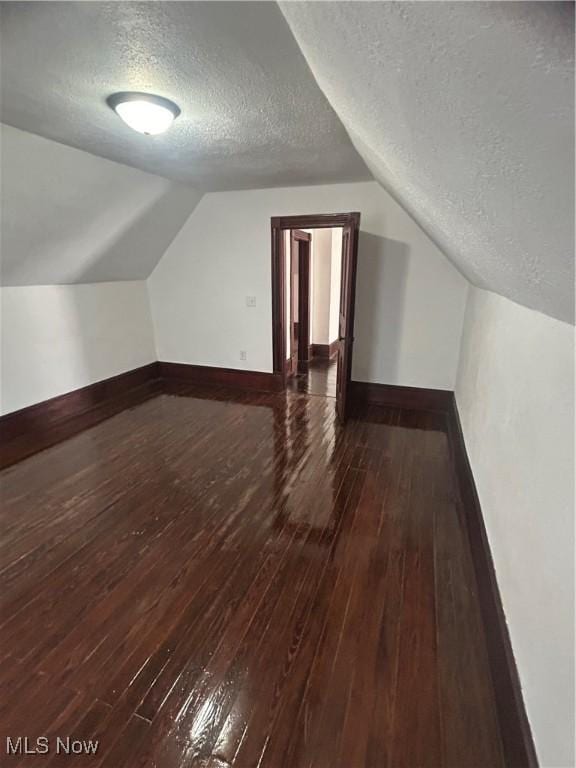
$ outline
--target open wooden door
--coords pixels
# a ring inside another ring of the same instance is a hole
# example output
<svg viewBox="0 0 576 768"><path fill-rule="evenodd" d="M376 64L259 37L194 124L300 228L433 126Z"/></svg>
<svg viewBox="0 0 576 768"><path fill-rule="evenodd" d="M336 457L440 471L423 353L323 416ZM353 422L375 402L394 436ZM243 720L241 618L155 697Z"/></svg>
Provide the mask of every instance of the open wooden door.
<svg viewBox="0 0 576 768"><path fill-rule="evenodd" d="M354 311L357 259L359 227L360 215L356 214L353 223L343 226L342 243L341 288L340 293L339 326L337 373L336 409L339 420L344 423L348 415L349 407L349 385L351 378L351 371L354 337Z"/></svg>
<svg viewBox="0 0 576 768"><path fill-rule="evenodd" d="M289 322L290 344L290 355L289 376L295 376L298 372L299 344L299 306L300 302L299 291L299 267L300 263L298 242L294 236L294 232L291 232L290 243L290 307Z"/></svg>
<svg viewBox="0 0 576 768"><path fill-rule="evenodd" d="M310 252L311 234L300 230L291 230L290 267L291 278L290 287L290 338L291 342L290 359L290 375L307 372L309 360L310 332Z"/></svg>

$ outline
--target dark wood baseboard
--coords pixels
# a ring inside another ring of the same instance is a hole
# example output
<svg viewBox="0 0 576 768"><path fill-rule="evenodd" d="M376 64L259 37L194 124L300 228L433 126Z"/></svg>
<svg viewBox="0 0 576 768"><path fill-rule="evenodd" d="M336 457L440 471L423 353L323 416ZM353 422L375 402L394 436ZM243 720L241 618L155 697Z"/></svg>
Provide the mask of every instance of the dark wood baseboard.
<svg viewBox="0 0 576 768"><path fill-rule="evenodd" d="M68 438L110 416L152 396L160 391L158 364L154 362L150 364L115 376L5 415L0 418L0 469L9 466L37 452Z"/></svg>
<svg viewBox="0 0 576 768"><path fill-rule="evenodd" d="M338 342L336 341L329 344L310 344L310 358L317 358L330 359L336 356L338 348Z"/></svg>
<svg viewBox="0 0 576 768"><path fill-rule="evenodd" d="M515 661L483 517L474 479L466 449L455 397L452 392L448 412L448 433L453 464L465 527L468 535L475 574L496 703L506 766L510 768L538 768L538 763L532 735L523 700L519 675Z"/></svg>
<svg viewBox="0 0 576 768"><path fill-rule="evenodd" d="M275 392L283 390L283 382L282 375L273 373L216 367L166 362L158 362L161 379L167 381L174 380L190 382L196 384L226 386L236 389L267 392Z"/></svg>
<svg viewBox="0 0 576 768"><path fill-rule="evenodd" d="M446 413L450 410L453 399L453 391L371 383L351 381L351 396L353 402L416 410L422 410Z"/></svg>

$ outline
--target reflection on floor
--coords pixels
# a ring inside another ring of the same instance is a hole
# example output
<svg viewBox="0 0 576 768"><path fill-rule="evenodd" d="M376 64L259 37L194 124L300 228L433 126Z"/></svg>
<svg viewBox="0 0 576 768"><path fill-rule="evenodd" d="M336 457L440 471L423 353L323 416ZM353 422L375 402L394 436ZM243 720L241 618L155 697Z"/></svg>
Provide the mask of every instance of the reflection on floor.
<svg viewBox="0 0 576 768"><path fill-rule="evenodd" d="M337 363L336 358L314 358L309 364L309 370L307 374L299 374L288 379L288 387L290 391L303 393L336 397L336 385Z"/></svg>
<svg viewBox="0 0 576 768"><path fill-rule="evenodd" d="M463 529L443 415L376 407L359 410L344 428L336 422L334 399L297 394L235 394L179 385L3 472L0 546L1 652L0 744L9 736L68 736L99 741L97 755L73 764L111 768L157 767L322 768L503 767L503 761L468 541ZM23 762L53 766L60 759L40 756ZM21 757L5 756L2 765L20 764Z"/></svg>

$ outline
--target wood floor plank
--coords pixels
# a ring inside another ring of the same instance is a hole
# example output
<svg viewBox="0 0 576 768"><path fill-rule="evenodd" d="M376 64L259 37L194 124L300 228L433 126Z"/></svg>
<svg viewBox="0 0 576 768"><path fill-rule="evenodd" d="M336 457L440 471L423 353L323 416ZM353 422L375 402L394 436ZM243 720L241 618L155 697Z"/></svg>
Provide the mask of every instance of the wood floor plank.
<svg viewBox="0 0 576 768"><path fill-rule="evenodd" d="M503 768L502 751L469 548L461 526L443 415L359 405L344 429L336 421L334 399L304 392L246 393L173 382L170 392L148 399L0 473L2 492L0 559L0 665L2 734L98 739L98 754L74 757L74 766L185 768L402 768ZM9 765L65 765L71 757L51 752L48 756L10 756Z"/></svg>
<svg viewBox="0 0 576 768"><path fill-rule="evenodd" d="M472 768L504 764L491 688L484 683L490 674L486 653L483 628L476 596L472 589L461 589L462 584L474 585L468 541L454 499L450 498L447 491L450 468L445 458L441 456L436 462L431 495L437 504L435 547L436 595L439 662L438 667L443 729L443 748L445 765L458 766L464 762Z"/></svg>

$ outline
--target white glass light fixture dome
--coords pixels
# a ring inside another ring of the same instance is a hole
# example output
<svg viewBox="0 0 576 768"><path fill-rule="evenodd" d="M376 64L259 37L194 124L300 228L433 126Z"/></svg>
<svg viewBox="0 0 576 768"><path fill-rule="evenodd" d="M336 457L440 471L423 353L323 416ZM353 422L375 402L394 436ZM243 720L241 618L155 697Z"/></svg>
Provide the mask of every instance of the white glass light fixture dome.
<svg viewBox="0 0 576 768"><path fill-rule="evenodd" d="M165 98L150 94L134 92L119 92L108 97L107 103L119 116L126 124L134 130L147 135L154 135L162 133L170 127L173 121L180 113L180 108L173 102Z"/></svg>

